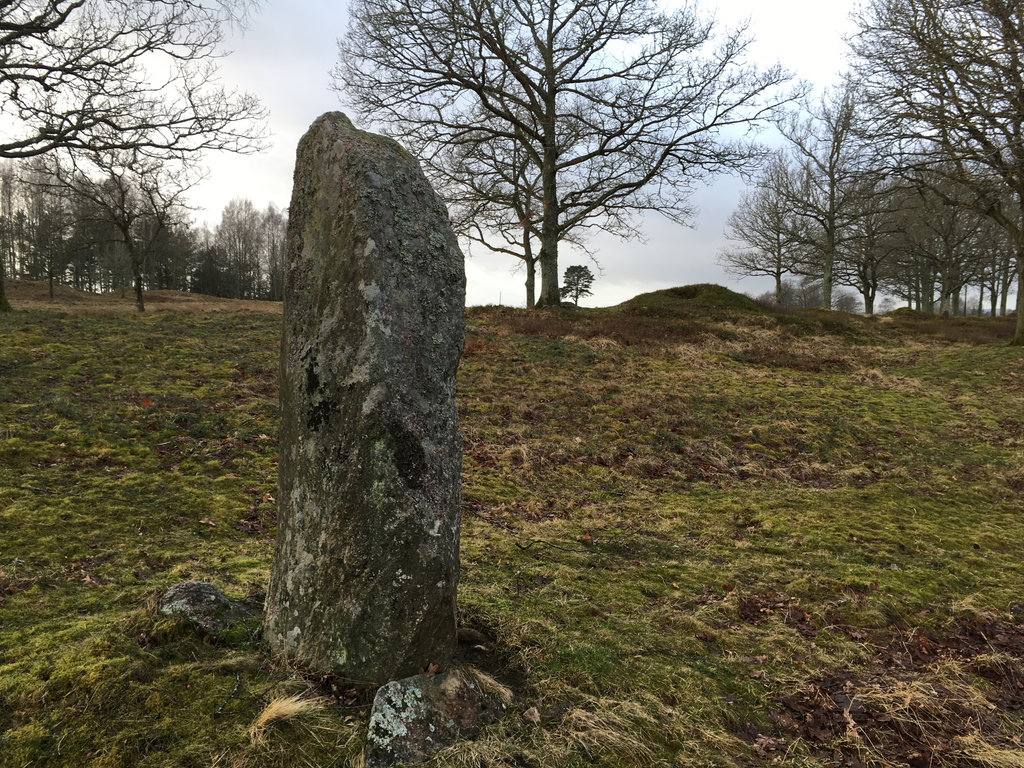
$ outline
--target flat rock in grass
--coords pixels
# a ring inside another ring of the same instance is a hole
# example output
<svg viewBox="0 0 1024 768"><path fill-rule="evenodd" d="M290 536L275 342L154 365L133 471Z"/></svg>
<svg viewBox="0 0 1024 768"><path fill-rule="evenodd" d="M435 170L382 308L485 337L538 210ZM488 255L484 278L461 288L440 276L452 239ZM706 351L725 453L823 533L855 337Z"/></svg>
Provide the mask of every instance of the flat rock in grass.
<svg viewBox="0 0 1024 768"><path fill-rule="evenodd" d="M426 761L435 753L460 739L472 739L483 726L496 720L504 708L503 703L497 695L484 689L472 673L460 669L435 675L423 674L388 683L379 689L374 700L365 747L365 768L386 768L397 763L416 763Z"/></svg>
<svg viewBox="0 0 1024 768"><path fill-rule="evenodd" d="M160 599L158 609L160 613L166 616L183 618L203 633L215 635L228 628L232 624L245 618L249 613L244 607L232 602L215 585L201 581L188 581L176 584L169 588Z"/></svg>

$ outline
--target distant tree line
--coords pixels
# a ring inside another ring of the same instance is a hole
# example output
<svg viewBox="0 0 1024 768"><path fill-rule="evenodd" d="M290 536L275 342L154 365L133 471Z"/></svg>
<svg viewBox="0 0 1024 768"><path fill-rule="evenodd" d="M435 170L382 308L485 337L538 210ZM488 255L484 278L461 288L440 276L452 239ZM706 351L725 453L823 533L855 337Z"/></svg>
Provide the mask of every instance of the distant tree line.
<svg viewBox="0 0 1024 768"><path fill-rule="evenodd" d="M4 291L6 274L35 277L98 288L122 287L129 273L138 311L144 311L143 287L185 285L193 278L194 239L182 213L184 196L198 179L198 165L206 151L250 153L263 147L265 111L254 95L224 88L217 73L227 29L243 25L258 0L14 0L0 3L0 158L29 164L5 166L1 178L3 228L0 268L0 312L11 310Z"/></svg>
<svg viewBox="0 0 1024 768"><path fill-rule="evenodd" d="M923 165L873 125L865 107L865 92L851 80L782 119L778 127L788 143L770 158L727 221L727 236L736 244L719 256L724 269L740 276L770 276L776 283L772 303L785 307L805 305L847 309L850 300L839 301L838 286L853 289L860 298L863 312L873 314L879 294L888 294L925 313L1005 315L1016 283L1017 265L1014 244L1006 229L974 206L961 181L951 177L950 161L934 157L931 164ZM995 180L987 192L992 200L1008 197Z"/></svg>
<svg viewBox="0 0 1024 768"><path fill-rule="evenodd" d="M728 233L738 247L722 253L723 264L736 274L772 276L780 301L784 275L811 277L821 281L823 306L831 308L833 285L849 285L862 296L865 313L872 313L880 289L924 312L963 313L975 295L974 311L1006 315L1010 296L1015 292L1017 320L1014 344L1024 344L1024 89L1024 4L1016 0L866 0L856 11L857 32L851 37L850 72L841 85L775 120L786 146L766 166L729 221Z"/></svg>
<svg viewBox="0 0 1024 768"><path fill-rule="evenodd" d="M51 162L6 160L0 163L0 260L8 278L50 282L51 288L58 283L93 292L132 291L134 278L132 247L138 248L139 274L145 290L166 289L202 293L227 298L277 301L282 299L286 213L272 205L260 210L248 198L229 201L215 227L192 225L181 196L146 188L145 177L138 174L129 179L115 175L89 179L67 168L58 173Z"/></svg>

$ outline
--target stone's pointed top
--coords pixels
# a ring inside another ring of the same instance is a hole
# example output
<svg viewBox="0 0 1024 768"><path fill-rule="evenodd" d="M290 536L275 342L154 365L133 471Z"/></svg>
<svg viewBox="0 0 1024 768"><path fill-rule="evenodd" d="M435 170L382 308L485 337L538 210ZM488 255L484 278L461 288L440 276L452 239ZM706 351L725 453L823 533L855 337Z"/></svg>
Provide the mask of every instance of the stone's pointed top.
<svg viewBox="0 0 1024 768"><path fill-rule="evenodd" d="M351 120L344 112L338 111L332 111L323 114L311 124L310 131L315 127L322 123L327 123L336 125L343 129L357 130Z"/></svg>
<svg viewBox="0 0 1024 768"><path fill-rule="evenodd" d="M395 157L401 158L401 162L407 162L419 168L419 162L400 144L392 138L357 128L344 112L335 111L325 113L315 120L300 141L298 153L301 159L306 145L322 140L330 142L336 137L342 137L358 140L356 150L366 155L380 155L380 153L393 153ZM322 147L314 152L318 155L324 154L326 150Z"/></svg>

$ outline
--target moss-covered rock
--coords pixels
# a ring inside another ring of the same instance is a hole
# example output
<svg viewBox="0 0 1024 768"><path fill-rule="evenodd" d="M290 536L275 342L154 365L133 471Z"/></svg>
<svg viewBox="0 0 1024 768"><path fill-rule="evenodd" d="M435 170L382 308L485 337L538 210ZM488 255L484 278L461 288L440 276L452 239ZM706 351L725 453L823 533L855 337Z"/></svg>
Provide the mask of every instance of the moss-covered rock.
<svg viewBox="0 0 1024 768"><path fill-rule="evenodd" d="M201 581L188 581L174 585L166 591L159 601L158 611L163 615L183 619L200 631L209 635L218 635L234 624L241 621L252 613L245 608L231 601L213 584Z"/></svg>

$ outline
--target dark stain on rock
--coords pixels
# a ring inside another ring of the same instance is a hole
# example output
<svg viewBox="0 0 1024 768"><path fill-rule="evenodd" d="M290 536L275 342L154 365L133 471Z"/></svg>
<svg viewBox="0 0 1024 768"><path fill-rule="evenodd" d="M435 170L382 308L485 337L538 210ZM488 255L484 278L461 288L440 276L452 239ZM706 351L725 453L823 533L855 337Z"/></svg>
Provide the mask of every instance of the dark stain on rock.
<svg viewBox="0 0 1024 768"><path fill-rule="evenodd" d="M336 404L328 400L322 400L311 405L307 422L308 429L312 431L319 431L330 418L332 413L336 410Z"/></svg>
<svg viewBox="0 0 1024 768"><path fill-rule="evenodd" d="M392 449L398 474L408 488L417 489L422 487L426 466L426 458L420 439L402 424L396 422L391 424L389 431Z"/></svg>

